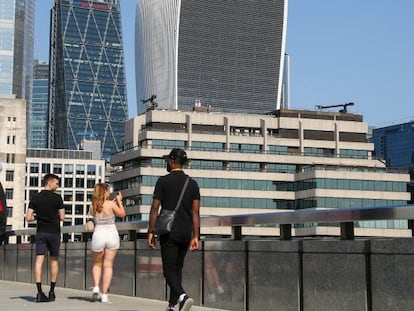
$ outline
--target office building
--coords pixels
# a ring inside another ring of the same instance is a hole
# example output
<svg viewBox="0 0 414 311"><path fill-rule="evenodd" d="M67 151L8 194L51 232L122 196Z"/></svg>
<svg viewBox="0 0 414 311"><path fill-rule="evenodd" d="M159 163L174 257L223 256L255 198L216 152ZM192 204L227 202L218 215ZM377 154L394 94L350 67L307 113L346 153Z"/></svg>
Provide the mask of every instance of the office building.
<svg viewBox="0 0 414 311"><path fill-rule="evenodd" d="M392 167L407 168L414 167L414 121L396 124L379 128L374 128L372 134L372 141L375 146L375 156L385 161L388 167Z"/></svg>
<svg viewBox="0 0 414 311"><path fill-rule="evenodd" d="M398 124L394 124L378 128L374 128L372 131L372 141L375 147L375 156L384 162L389 168L396 168L409 169L411 180L408 186L411 196L410 204L414 204L414 122L412 119L411 121Z"/></svg>
<svg viewBox="0 0 414 311"><path fill-rule="evenodd" d="M172 147L184 148L191 160L185 171L197 180L201 189L201 215L246 214L305 209L369 207L406 205L409 198L406 188L409 178L408 171L388 170L384 163L372 158L373 146L366 138L368 127L361 116L348 113L292 110L280 110L271 115L240 114L188 111L151 110L128 121L126 125L125 150L113 156L111 162L115 173L110 177L116 191L122 189L129 219L147 219L155 183L158 177L167 173L162 155L167 154ZM370 235L376 230L393 229L375 234L385 235L390 232L395 235L408 235L406 220L386 222L379 221L358 223L356 233L362 235ZM339 227L311 224L296 224L295 235L339 234ZM278 228L250 228L255 234L275 233ZM210 233L222 232L223 228L214 228Z"/></svg>
<svg viewBox="0 0 414 311"><path fill-rule="evenodd" d="M33 79L32 102L29 113L30 120L30 129L28 132L28 148L47 148L48 144L48 128L49 106L48 96L49 88L49 66L48 62L40 62L35 60L33 71Z"/></svg>
<svg viewBox="0 0 414 311"><path fill-rule="evenodd" d="M102 158L108 160L113 153L119 151L124 134L124 123L127 119L128 113L126 95L126 88L122 31L121 26L120 3L116 0L84 1L60 0L53 0L50 64L51 69L50 74L51 86L50 90L49 141L49 147L68 149L77 149L82 138L95 139L101 140L101 148Z"/></svg>
<svg viewBox="0 0 414 311"><path fill-rule="evenodd" d="M200 103L214 111L263 114L279 109L282 98L282 83L285 49L288 0L234 0L230 1L214 0L193 1L189 0L137 0L136 32L136 85L138 114L154 107L169 109L190 110L195 103ZM156 100L144 101L154 96Z"/></svg>
<svg viewBox="0 0 414 311"><path fill-rule="evenodd" d="M3 169L0 172L0 180L4 188L8 210L7 221L7 229L16 229L23 228L24 210L24 192L25 178L26 156L26 104L24 99L0 98L0 160Z"/></svg>
<svg viewBox="0 0 414 311"><path fill-rule="evenodd" d="M99 182L105 182L105 160L93 159L93 152L84 150L67 150L45 149L27 149L26 167L25 196L25 209L26 211L31 197L42 189L41 181L45 174L50 173L56 174L60 179L59 187L56 191L57 194L61 195L64 202L66 216L63 225L67 226L84 224L88 214L94 185ZM72 233L72 240L77 237ZM26 226L34 226L31 224L26 224Z"/></svg>
<svg viewBox="0 0 414 311"><path fill-rule="evenodd" d="M1 0L0 5L0 97L14 97L18 99L25 99L28 113L31 103L32 76L33 56L33 43L34 23L35 1L31 0ZM26 116L27 121L30 122L28 116Z"/></svg>

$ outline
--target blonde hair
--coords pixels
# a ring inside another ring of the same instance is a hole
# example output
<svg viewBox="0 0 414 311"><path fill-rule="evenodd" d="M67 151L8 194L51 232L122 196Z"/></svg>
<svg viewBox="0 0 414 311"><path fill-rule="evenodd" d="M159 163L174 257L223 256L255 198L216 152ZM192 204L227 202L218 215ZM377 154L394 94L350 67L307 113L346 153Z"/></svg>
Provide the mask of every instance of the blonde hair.
<svg viewBox="0 0 414 311"><path fill-rule="evenodd" d="M97 183L94 187L93 193L92 196L92 215L96 215L96 213L98 213L102 212L104 201L105 203L105 193L108 189L109 191L109 186L107 184L103 183Z"/></svg>

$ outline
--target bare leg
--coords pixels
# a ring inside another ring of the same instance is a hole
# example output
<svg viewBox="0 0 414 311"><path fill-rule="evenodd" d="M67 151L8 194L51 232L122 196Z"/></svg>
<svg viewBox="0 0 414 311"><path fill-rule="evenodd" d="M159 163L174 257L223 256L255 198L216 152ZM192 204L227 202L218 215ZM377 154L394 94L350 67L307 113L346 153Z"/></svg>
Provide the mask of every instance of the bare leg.
<svg viewBox="0 0 414 311"><path fill-rule="evenodd" d="M107 294L112 280L113 272L113 265L115 257L117 253L117 250L113 250L105 249L104 253L105 252L103 261L103 265L102 286L102 292L103 294Z"/></svg>
<svg viewBox="0 0 414 311"><path fill-rule="evenodd" d="M93 252L93 260L92 275L94 286L100 287L99 286L102 273L102 267L104 255L104 251L100 251L102 252Z"/></svg>
<svg viewBox="0 0 414 311"><path fill-rule="evenodd" d="M42 279L42 269L45 257L45 255L38 255L36 256L35 265L35 282L37 283L41 283Z"/></svg>
<svg viewBox="0 0 414 311"><path fill-rule="evenodd" d="M59 270L58 259L57 257L50 256L50 281L56 283L58 275Z"/></svg>

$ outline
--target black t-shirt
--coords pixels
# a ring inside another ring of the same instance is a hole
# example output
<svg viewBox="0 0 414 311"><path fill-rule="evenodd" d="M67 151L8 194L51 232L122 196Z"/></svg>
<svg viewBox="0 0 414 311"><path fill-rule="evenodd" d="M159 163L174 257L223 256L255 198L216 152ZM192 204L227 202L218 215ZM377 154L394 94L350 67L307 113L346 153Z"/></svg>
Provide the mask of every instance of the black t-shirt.
<svg viewBox="0 0 414 311"><path fill-rule="evenodd" d="M60 233L60 223L59 210L64 208L63 201L60 195L48 190L43 190L35 195L30 199L29 208L33 209L36 214L37 226L37 232Z"/></svg>
<svg viewBox="0 0 414 311"><path fill-rule="evenodd" d="M196 181L190 178L180 206L177 212L172 229L169 235L170 239L176 239L188 241L191 239L193 227L192 220L192 204L194 200L200 200L200 193L198 185ZM183 171L174 171L169 174L161 177L157 180L154 191L154 198L160 200L162 209L174 210L176 206L187 176Z"/></svg>

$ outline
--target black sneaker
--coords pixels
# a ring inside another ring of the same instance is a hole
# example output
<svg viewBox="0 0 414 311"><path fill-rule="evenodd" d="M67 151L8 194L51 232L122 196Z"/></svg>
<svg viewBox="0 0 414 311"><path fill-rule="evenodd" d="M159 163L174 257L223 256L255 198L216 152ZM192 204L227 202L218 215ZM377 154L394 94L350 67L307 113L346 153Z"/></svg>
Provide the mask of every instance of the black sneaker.
<svg viewBox="0 0 414 311"><path fill-rule="evenodd" d="M55 293L53 292L55 291L49 291L49 300L51 301L55 301L56 297Z"/></svg>
<svg viewBox="0 0 414 311"><path fill-rule="evenodd" d="M179 311L189 311L191 308L194 302L192 298L191 298L186 295L185 295L184 299L179 303Z"/></svg>
<svg viewBox="0 0 414 311"><path fill-rule="evenodd" d="M36 297L36 302L48 302L51 300L42 292L40 293L38 293Z"/></svg>

